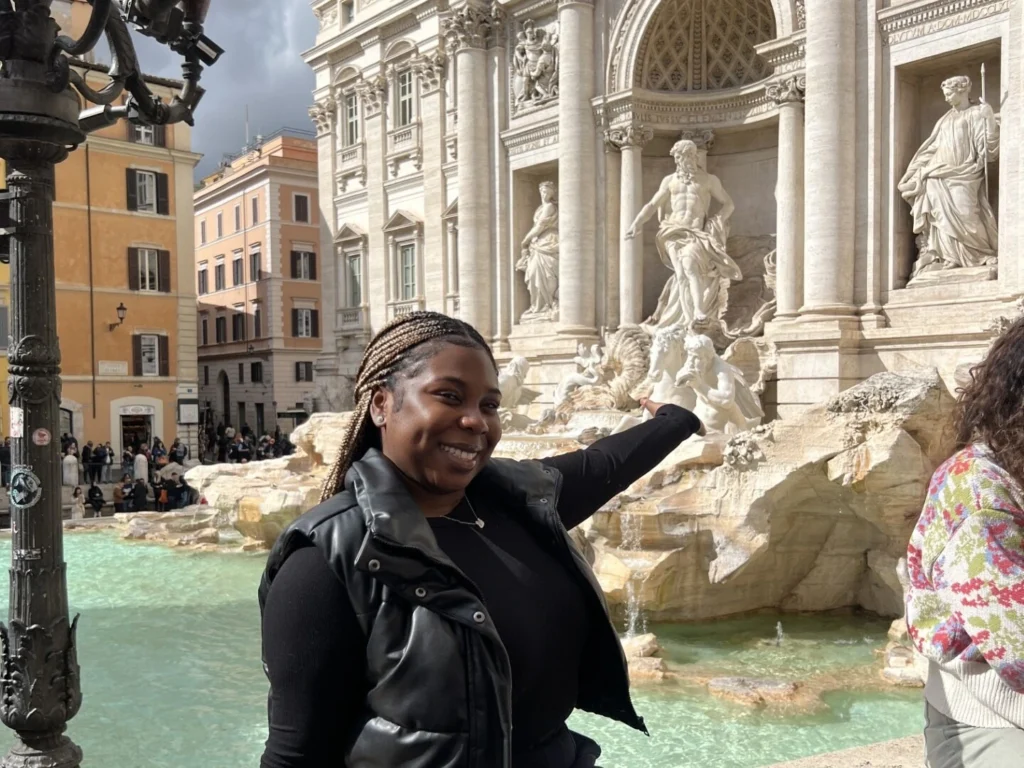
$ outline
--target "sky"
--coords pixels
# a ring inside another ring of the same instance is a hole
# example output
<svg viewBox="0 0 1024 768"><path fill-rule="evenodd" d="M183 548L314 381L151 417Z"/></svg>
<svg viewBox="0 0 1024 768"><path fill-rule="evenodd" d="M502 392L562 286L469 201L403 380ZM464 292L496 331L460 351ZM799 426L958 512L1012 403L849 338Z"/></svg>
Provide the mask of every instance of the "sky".
<svg viewBox="0 0 1024 768"><path fill-rule="evenodd" d="M197 168L197 179L214 170L224 154L239 151L245 143L245 112L248 105L250 135L271 133L283 127L313 130L307 110L312 103L314 79L311 69L302 61L301 53L313 46L318 26L308 0L212 0L205 33L226 52L213 67L204 70L201 81L206 93L196 112L192 148L205 156ZM180 57L151 40L133 32L142 69L148 74L180 79Z"/></svg>

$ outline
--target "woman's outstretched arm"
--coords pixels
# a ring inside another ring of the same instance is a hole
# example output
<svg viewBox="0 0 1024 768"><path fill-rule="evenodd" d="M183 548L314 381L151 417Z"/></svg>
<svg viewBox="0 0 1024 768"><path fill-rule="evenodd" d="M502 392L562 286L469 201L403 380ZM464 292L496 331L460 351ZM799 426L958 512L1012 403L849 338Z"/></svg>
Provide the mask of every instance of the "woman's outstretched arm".
<svg viewBox="0 0 1024 768"><path fill-rule="evenodd" d="M664 404L657 407L654 417L626 431L600 439L586 449L540 460L546 465L556 469L564 476L558 510L566 529L571 529L592 515L603 505L653 468L682 442L703 429L700 420L690 411L675 405Z"/></svg>
<svg viewBox="0 0 1024 768"><path fill-rule="evenodd" d="M267 596L263 617L263 646L271 687L268 703L269 734L260 768L317 768L343 764L347 724L355 721L364 700L365 641L345 589L316 547L307 547L292 554L277 573Z"/></svg>

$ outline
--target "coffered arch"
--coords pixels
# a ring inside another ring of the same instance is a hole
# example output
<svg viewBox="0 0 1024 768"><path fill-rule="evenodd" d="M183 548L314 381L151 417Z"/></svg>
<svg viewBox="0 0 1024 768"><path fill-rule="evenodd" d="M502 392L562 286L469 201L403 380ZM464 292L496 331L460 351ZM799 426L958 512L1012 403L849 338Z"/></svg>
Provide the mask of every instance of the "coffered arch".
<svg viewBox="0 0 1024 768"><path fill-rule="evenodd" d="M606 76L608 93L614 93L634 88L683 93L734 88L763 79L770 71L767 64L754 52L754 45L791 34L797 27L796 0L626 0L613 28L609 61Z"/></svg>

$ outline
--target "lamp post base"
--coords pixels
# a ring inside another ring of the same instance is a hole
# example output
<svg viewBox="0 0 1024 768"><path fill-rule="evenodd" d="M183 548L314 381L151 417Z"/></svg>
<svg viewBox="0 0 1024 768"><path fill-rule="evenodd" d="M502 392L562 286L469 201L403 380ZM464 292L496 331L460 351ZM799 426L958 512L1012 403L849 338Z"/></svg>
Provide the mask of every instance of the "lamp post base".
<svg viewBox="0 0 1024 768"><path fill-rule="evenodd" d="M0 768L78 768L83 758L82 750L67 737L63 735L35 739L20 739L0 762Z"/></svg>

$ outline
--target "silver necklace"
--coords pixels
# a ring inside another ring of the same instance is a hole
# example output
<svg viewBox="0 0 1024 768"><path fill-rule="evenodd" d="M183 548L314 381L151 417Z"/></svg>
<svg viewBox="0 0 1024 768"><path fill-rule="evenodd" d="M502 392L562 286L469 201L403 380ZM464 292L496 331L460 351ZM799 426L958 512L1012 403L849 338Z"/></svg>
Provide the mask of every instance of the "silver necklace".
<svg viewBox="0 0 1024 768"><path fill-rule="evenodd" d="M479 529L485 528L486 523L476 512L472 504L467 496L464 496L464 500L474 517L474 521L470 522L453 517L450 513L443 518L447 520L463 525L474 526Z"/></svg>

